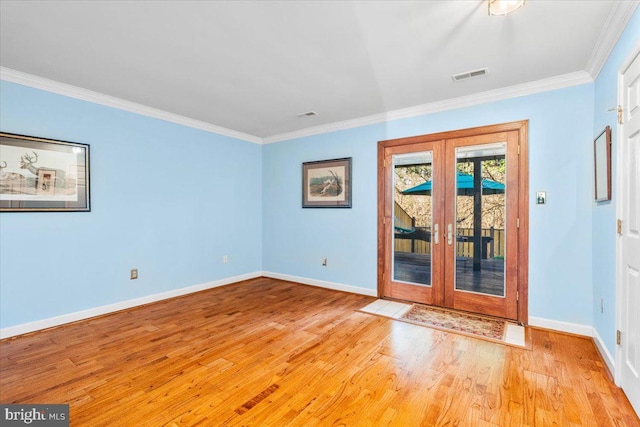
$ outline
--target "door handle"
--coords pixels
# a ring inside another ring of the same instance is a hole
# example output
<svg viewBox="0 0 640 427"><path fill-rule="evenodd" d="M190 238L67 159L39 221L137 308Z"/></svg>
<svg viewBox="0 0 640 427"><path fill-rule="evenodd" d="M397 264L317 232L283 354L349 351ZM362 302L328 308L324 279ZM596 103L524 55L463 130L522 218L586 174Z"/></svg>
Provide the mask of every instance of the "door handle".
<svg viewBox="0 0 640 427"><path fill-rule="evenodd" d="M452 224L448 224L447 229L447 243L450 245L452 245L452 236L453 238L452 231Z"/></svg>
<svg viewBox="0 0 640 427"><path fill-rule="evenodd" d="M438 224L434 224L434 244L439 244L439 228Z"/></svg>

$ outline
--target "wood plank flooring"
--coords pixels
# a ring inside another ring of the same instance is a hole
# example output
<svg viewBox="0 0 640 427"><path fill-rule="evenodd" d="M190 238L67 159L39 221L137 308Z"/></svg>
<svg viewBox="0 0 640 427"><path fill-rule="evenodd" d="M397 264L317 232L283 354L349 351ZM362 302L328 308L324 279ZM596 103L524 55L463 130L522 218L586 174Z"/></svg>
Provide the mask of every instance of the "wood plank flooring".
<svg viewBox="0 0 640 427"><path fill-rule="evenodd" d="M533 351L524 350L418 326L355 311L374 299L271 279L259 278L0 342L0 402L5 403L70 403L71 426L403 426L640 426L638 419L623 393L609 381L590 339L533 329Z"/></svg>

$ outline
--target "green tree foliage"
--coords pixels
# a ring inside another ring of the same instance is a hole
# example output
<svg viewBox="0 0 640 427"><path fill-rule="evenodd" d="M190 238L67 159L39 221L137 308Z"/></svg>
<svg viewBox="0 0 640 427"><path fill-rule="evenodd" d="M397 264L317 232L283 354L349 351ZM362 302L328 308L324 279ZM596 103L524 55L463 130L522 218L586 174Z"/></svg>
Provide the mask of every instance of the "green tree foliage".
<svg viewBox="0 0 640 427"><path fill-rule="evenodd" d="M432 213L431 196L421 195L403 195L401 192L432 179L432 165L411 165L409 166L399 166L395 168L394 192L395 196L395 201L410 217L415 218L415 227L430 227ZM490 228L503 229L505 222L505 195L500 193L495 195L482 195L482 228ZM501 183L506 184L506 162L503 156L482 161L482 178ZM473 197L459 195L457 199L457 228L473 228ZM473 175L474 163L462 158L457 165L457 171Z"/></svg>

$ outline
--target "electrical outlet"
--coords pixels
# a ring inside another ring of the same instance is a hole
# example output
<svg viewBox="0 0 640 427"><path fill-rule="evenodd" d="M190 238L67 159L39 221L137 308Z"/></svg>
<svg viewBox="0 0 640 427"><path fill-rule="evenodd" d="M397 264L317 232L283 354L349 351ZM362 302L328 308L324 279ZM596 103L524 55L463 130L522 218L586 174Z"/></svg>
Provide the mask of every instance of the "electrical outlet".
<svg viewBox="0 0 640 427"><path fill-rule="evenodd" d="M322 261L322 266L327 266L327 258L323 258Z"/></svg>
<svg viewBox="0 0 640 427"><path fill-rule="evenodd" d="M225 255L223 257L223 263L228 263L228 257L229 256Z"/></svg>
<svg viewBox="0 0 640 427"><path fill-rule="evenodd" d="M130 274L130 279L133 280L138 279L138 269L131 269Z"/></svg>

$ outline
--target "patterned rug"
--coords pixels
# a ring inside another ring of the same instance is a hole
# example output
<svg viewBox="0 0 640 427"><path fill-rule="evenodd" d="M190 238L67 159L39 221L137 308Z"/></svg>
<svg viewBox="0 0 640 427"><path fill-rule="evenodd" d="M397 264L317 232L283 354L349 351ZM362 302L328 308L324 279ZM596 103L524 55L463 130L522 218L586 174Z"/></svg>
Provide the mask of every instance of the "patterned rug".
<svg viewBox="0 0 640 427"><path fill-rule="evenodd" d="M467 313L457 312L420 305L414 303L410 310L400 317L400 319L413 323L445 329L452 330L502 341L505 335L506 323L504 320L494 319Z"/></svg>
<svg viewBox="0 0 640 427"><path fill-rule="evenodd" d="M463 334L469 336L523 348L531 350L531 341L527 338L528 334L525 327L501 319L450 310L442 308L382 299L378 299L357 311L365 313L386 317L404 322L437 329Z"/></svg>

